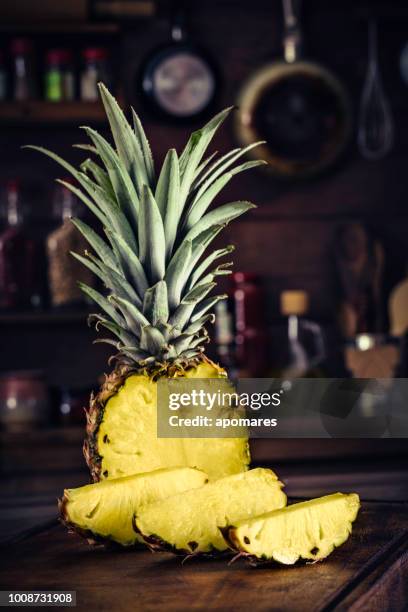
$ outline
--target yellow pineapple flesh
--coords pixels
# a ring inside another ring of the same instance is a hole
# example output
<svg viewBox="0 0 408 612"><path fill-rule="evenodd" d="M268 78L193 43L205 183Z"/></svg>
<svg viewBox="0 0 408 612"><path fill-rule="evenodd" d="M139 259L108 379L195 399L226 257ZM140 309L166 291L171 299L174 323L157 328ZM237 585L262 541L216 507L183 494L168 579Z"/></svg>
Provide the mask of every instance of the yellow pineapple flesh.
<svg viewBox="0 0 408 612"><path fill-rule="evenodd" d="M60 514L63 521L68 527L88 539L90 543L104 541L112 541L125 546L130 546L142 541L132 527L132 519L135 512L144 504L153 502L182 491L200 487L208 481L207 475L203 472L195 469L183 467L184 468L162 469L117 479L107 480L74 489L67 489L59 503Z"/></svg>

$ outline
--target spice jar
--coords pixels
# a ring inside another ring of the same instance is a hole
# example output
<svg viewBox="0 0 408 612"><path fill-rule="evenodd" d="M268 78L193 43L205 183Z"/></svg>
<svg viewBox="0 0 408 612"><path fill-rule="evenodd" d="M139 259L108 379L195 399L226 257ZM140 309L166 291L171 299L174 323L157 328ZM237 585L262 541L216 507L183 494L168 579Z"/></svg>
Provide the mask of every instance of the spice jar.
<svg viewBox="0 0 408 612"><path fill-rule="evenodd" d="M91 286L95 285L93 274L76 260L71 254L72 251L83 255L88 244L70 220L72 216L78 216L79 211L78 201L70 190L64 185L59 184L56 189L54 199L54 215L59 221L58 227L49 234L46 241L46 246L48 261L48 271L50 295L52 306L65 306L83 303L85 299L83 294L78 285L78 280Z"/></svg>
<svg viewBox="0 0 408 612"><path fill-rule="evenodd" d="M11 47L11 53L13 57L13 98L18 101L22 101L32 99L37 97L37 91L33 49L31 41L25 38L17 38L12 40Z"/></svg>
<svg viewBox="0 0 408 612"><path fill-rule="evenodd" d="M46 58L45 87L45 99L51 101L69 101L74 99L75 95L74 78L72 54L70 50L66 49L52 49L48 51Z"/></svg>
<svg viewBox="0 0 408 612"><path fill-rule="evenodd" d="M99 98L97 83L101 81L110 88L111 82L108 60L109 55L107 49L102 47L93 47L91 48L87 48L83 51L84 65L81 77L81 99L85 101L97 101Z"/></svg>

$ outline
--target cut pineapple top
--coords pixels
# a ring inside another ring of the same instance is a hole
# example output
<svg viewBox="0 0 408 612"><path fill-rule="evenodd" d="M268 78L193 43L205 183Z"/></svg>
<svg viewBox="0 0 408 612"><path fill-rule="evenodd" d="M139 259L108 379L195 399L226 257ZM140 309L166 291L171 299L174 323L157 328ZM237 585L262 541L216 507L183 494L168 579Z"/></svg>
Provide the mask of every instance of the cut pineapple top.
<svg viewBox="0 0 408 612"><path fill-rule="evenodd" d="M196 469L182 467L173 469L162 469L118 479L107 480L74 489L66 489L60 504L60 510L63 521L71 527L89 539L101 540L106 539L114 541L125 546L129 546L140 540L132 527L132 517L141 505L170 496L178 492L200 487L208 481L206 473Z"/></svg>
<svg viewBox="0 0 408 612"><path fill-rule="evenodd" d="M147 543L154 549L172 550L187 553L206 553L214 551L224 551L228 547L219 529L237 521L274 509L283 507L286 503L286 496L282 491L282 484L272 470L257 468L246 472L223 478L193 491L188 491L142 507L136 512L135 525Z"/></svg>
<svg viewBox="0 0 408 612"><path fill-rule="evenodd" d="M358 494L348 494L336 493L327 496L291 505L285 508L262 514L249 519L236 522L231 521L230 525L224 532L226 540L233 548L261 560L274 560L284 564L293 564L299 559L319 560L324 558L347 540L352 530L352 523L356 519L360 505Z"/></svg>
<svg viewBox="0 0 408 612"><path fill-rule="evenodd" d="M85 284L81 288L98 306L102 314L93 315L98 327L107 330L112 336L99 340L115 346L119 362L135 368L147 367L162 369L171 364L184 366L200 355L207 340L205 324L214 319L211 310L217 301L225 296L208 297L219 275L229 274L230 263L214 264L234 249L231 245L203 256L213 240L228 223L255 206L247 201L230 202L207 212L213 200L236 174L266 162L252 161L236 164L256 143L244 149L236 149L215 160L213 155L204 159L205 152L216 132L232 109L225 109L192 135L180 155L173 149L169 150L157 179L149 145L138 117L132 108L133 126L128 122L113 96L101 83L100 92L112 133L114 146L89 127L83 127L92 144L78 145L97 159L86 159L79 170L54 153L40 147L32 147L53 158L78 181L79 187L63 181L64 185L78 196L102 225L104 238L79 218L72 221L89 243L93 252L73 255L102 280L108 291L108 298Z"/></svg>

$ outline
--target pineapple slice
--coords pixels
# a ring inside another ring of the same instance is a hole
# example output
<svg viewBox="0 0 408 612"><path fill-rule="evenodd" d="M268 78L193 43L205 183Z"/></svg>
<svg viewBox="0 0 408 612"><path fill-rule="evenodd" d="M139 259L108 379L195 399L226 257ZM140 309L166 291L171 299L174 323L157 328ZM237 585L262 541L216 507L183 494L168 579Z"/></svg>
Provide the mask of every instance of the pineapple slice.
<svg viewBox="0 0 408 612"><path fill-rule="evenodd" d="M179 468L167 468L111 480L106 480L74 489L66 489L62 498L59 502L60 514L63 522L71 529L88 539L89 543L95 543L102 540L110 540L125 546L129 546L142 541L132 528L132 519L133 515L140 505L164 498L179 492L200 487L206 483L208 479L206 473L194 468L183 467Z"/></svg>
<svg viewBox="0 0 408 612"><path fill-rule="evenodd" d="M343 544L348 538L352 530L352 523L356 519L360 505L359 497L356 493L348 494L337 493L319 498L299 503L252 518L239 521L222 530L226 541L236 550L241 551L251 562L274 560L282 564L291 565L302 559L317 561L325 558L337 547Z"/></svg>
<svg viewBox="0 0 408 612"><path fill-rule="evenodd" d="M178 494L163 500L139 508L135 513L134 526L152 550L169 550L173 552L187 554L207 553L227 550L228 546L218 527L222 527L264 512L286 506L286 496L282 491L282 484L272 470L257 468L252 470L223 478L205 485L199 489Z"/></svg>

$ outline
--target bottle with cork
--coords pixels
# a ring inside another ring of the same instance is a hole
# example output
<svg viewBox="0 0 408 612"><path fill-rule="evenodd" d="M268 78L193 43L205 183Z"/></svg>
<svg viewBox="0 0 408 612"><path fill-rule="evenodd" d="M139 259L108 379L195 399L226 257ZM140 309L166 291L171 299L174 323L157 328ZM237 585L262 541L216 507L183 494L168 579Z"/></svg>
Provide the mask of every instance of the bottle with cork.
<svg viewBox="0 0 408 612"><path fill-rule="evenodd" d="M322 330L320 325L312 321L303 318L307 313L309 309L309 297L308 293L302 290L288 290L282 292L280 298L280 306L281 314L287 318L287 331L288 359L280 374L281 377L291 379L305 377L318 377L323 375L319 367L325 357L325 351L324 340Z"/></svg>

